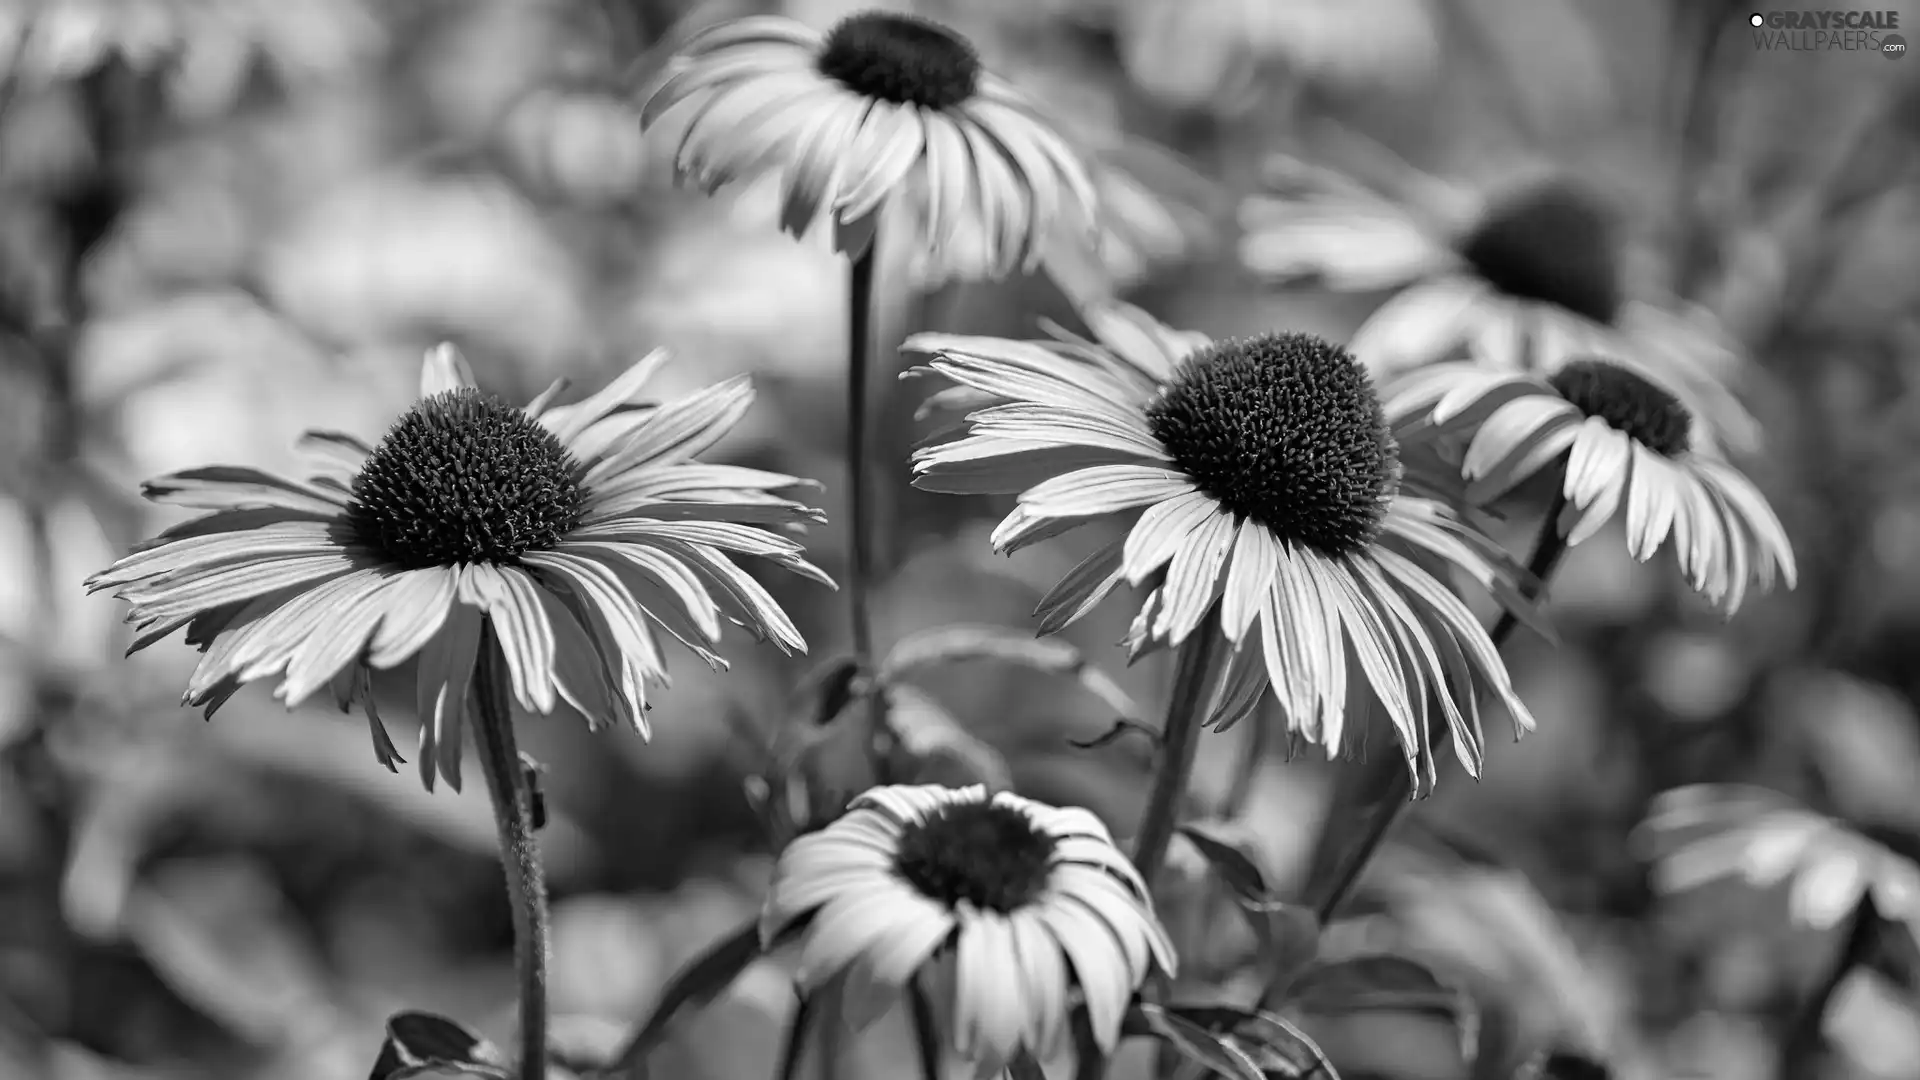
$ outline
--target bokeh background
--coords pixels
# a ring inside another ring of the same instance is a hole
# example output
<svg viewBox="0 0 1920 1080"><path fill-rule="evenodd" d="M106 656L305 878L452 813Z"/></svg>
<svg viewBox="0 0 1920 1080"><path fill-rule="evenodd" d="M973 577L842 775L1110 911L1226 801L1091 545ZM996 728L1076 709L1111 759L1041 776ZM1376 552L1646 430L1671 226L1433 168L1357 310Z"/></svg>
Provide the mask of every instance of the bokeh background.
<svg viewBox="0 0 1920 1080"><path fill-rule="evenodd" d="M169 518L136 499L140 478L216 460L285 469L300 429L329 426L372 438L410 401L425 346L456 341L495 391L522 400L562 374L590 388L641 351L672 348L668 392L751 372L761 396L722 457L825 479L826 510L840 523L844 273L825 245L779 235L767 199L675 192L668 151L640 136L637 101L676 43L714 19L774 8L821 27L861 6L833 0L694 5L661 0L0 0L0 1076L12 1080L365 1077L392 1010L430 1008L504 1039L512 1030L511 932L482 785L432 794L375 766L362 722L317 708L287 713L255 687L208 724L175 703L191 654L174 641L128 661L116 603L82 595L80 581ZM1804 570L1798 591L1759 599L1726 624L1683 590L1666 559L1634 565L1616 536L1579 547L1552 591L1559 647L1522 636L1506 653L1542 730L1494 749L1484 781L1448 776L1383 864L1449 868L1387 885L1351 931L1399 933L1471 976L1494 1030L1605 1053L1619 1077L1769 1077L1798 1006L1829 966L1838 935L1794 926L1779 895L1732 885L1660 897L1628 837L1658 791L1699 780L1765 783L1911 856L1920 836L1920 60L1753 49L1743 6L1693 0L898 0L964 31L991 64L1048 100L1071 133L1130 169L1147 197L1116 257L991 286L923 283L898 259L881 272L889 340L923 327L1026 336L1039 315L1071 319L1064 291L1113 285L1167 321L1225 335L1283 326L1345 336L1380 298L1263 287L1236 264L1236 209L1276 150L1363 171L1393 157L1476 187L1546 166L1589 181L1623 210L1648 275L1719 315L1748 347L1737 381L1767 432L1767 453L1745 464L1785 519ZM523 723L523 744L548 766L546 850L555 899L554 1005L563 1037L605 1047L648 1011L673 968L754 912L770 859L741 782L761 768L808 674L846 647L842 606L816 587L768 578L813 648L793 661L739 639L724 676L682 661L647 742L559 715ZM992 556L993 500L922 495L906 486L917 386L887 397L879 631L887 641L950 622L1024 626L1034 601L1078 556L1069 546ZM923 679L929 701L1001 752L1028 795L1090 806L1130 832L1145 788L1139 746L1071 747L1113 722L1116 697L1013 666L978 665ZM1834 1077L1920 1078L1920 1012L1910 959L1890 945L1836 994L1822 1066ZM676 1031L654 1075L722 1080L767 1075L792 1003L783 967L769 959ZM1252 775L1250 828L1287 882L1317 827L1329 765L1276 754ZM1418 1026L1323 1034L1352 1076L1453 1078L1473 1072ZM1071 640L1150 716L1165 689L1158 661L1125 668L1118 604L1076 627ZM849 1052L841 1076L905 1076L903 1035L888 1028ZM1239 730L1204 745L1200 797L1232 784L1248 744ZM809 538L815 562L841 574L845 536L836 523ZM58 45L18 51L25 25Z"/></svg>

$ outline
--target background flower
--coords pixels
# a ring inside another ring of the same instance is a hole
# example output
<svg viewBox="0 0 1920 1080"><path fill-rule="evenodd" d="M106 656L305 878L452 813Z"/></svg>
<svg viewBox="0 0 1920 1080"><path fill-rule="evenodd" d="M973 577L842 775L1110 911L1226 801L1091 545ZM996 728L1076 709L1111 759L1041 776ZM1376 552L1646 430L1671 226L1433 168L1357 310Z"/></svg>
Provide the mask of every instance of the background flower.
<svg viewBox="0 0 1920 1080"><path fill-rule="evenodd" d="M1749 480L1707 448L1693 444L1702 427L1674 395L1634 370L1600 360L1573 360L1548 377L1490 372L1473 364L1437 364L1409 373L1390 394L1388 410L1402 439L1465 440L1460 466L1468 500L1486 505L1543 470L1559 469L1562 504L1555 527L1571 547L1593 536L1617 515L1625 519L1628 550L1642 563L1669 544L1688 583L1730 614L1738 609L1750 583L1769 589L1778 576L1790 589L1798 577L1791 546L1775 514Z"/></svg>
<svg viewBox="0 0 1920 1080"><path fill-rule="evenodd" d="M681 49L682 62L648 101L642 122L654 125L679 108L692 106L674 152L676 172L710 190L772 169L783 176L781 228L799 238L824 211L835 224L835 247L855 254L866 249L881 210L908 189L924 250L937 259L961 229L980 248L988 275L1002 277L1018 265L1034 265L1058 215L1084 214L1097 204L1084 163L1030 99L983 65L970 43L946 27L918 17L871 11L849 16L824 35L795 21L763 16L713 27L695 36Z"/></svg>

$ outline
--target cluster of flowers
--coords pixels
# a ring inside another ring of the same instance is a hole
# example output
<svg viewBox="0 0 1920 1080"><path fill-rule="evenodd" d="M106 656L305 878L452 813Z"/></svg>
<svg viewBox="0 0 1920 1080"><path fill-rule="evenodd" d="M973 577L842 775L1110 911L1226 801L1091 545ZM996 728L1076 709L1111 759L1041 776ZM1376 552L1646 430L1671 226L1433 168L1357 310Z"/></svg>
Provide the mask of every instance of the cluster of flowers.
<svg viewBox="0 0 1920 1080"><path fill-rule="evenodd" d="M1145 589L1127 639L1131 656L1214 641L1207 725L1225 729L1272 695L1291 732L1336 754L1354 744L1368 715L1390 721L1416 788L1434 782L1436 736L1477 776L1483 762L1482 697L1502 702L1519 732L1534 727L1490 636L1452 584L1467 579L1521 614L1535 584L1467 515L1549 468L1562 475L1553 528L1571 546L1620 517L1636 558L1670 547L1692 586L1731 613L1751 586L1794 581L1794 558L1775 514L1718 448L1747 434L1736 405L1699 372L1714 341L1642 300L1628 300L1592 204L1549 184L1440 226L1349 183L1252 209L1245 259L1275 277L1314 273L1339 286L1404 285L1346 348L1300 332L1215 341L1110 298L1085 304L1086 337L1049 324L1041 341L921 333L902 350L951 383L933 404L965 412L957 431L914 454L914 483L931 491L1018 497L991 542L1005 553L1093 524L1119 524L1119 535L1065 575L1036 611L1042 634L1068 628L1123 584ZM664 357L652 354L587 399L562 405L560 384L519 408L482 393L460 356L444 346L426 357L419 401L377 444L326 431L302 439L319 464L304 480L215 466L153 480L151 499L209 512L166 531L89 582L129 601L139 649L181 630L202 655L185 697L210 714L245 683L272 678L289 707L321 690L364 707L381 763L403 761L374 705L369 674L416 658L421 780L459 785L460 724L493 666L522 710L547 714L562 700L596 725L646 726L648 688L666 681L662 632L715 666L726 622L790 651L806 647L775 599L736 563L749 555L826 584L799 539L823 515L791 496L803 478L698 461L751 406L752 387L736 379L666 403L643 397ZM881 787L781 853L761 929L769 941L800 934L802 993L831 989L859 1021L923 978L944 1002L950 1048L993 1072L1023 1055L1053 1057L1078 1021L1110 1052L1128 1002L1151 973L1176 966L1143 878L1093 814L975 788ZM1071 141L945 28L904 16L863 14L823 35L781 18L740 19L697 36L645 112L649 124L678 116L677 168L706 188L778 171L783 227L799 236L828 216L840 250L856 256L895 230L990 277L1043 264L1065 221L1097 222L1094 187Z"/></svg>

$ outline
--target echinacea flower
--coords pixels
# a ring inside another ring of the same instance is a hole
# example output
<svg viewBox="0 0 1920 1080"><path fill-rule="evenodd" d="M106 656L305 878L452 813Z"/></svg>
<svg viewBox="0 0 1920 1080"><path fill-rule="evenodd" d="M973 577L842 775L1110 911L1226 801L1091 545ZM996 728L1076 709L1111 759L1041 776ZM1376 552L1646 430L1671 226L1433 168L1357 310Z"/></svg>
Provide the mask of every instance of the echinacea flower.
<svg viewBox="0 0 1920 1080"><path fill-rule="evenodd" d="M944 26L910 15L868 11L850 16L824 35L788 18L757 16L731 21L698 34L683 47L677 69L644 106L642 125L650 127L676 109L686 113L675 156L676 176L691 177L710 194L722 185L772 171L782 172L781 225L797 238L805 235L824 211L834 219L836 249L858 256L870 245L879 212L897 198L909 200L917 245L937 261L955 243L982 251L987 272L1001 278L1019 264L1032 271L1057 220L1073 213L1089 218L1096 199L1085 165L1029 98L983 66L970 43Z"/></svg>
<svg viewBox="0 0 1920 1080"><path fill-rule="evenodd" d="M903 348L933 357L925 367L1000 403L968 415L966 436L921 448L914 456L915 486L938 492L1018 494L1018 504L991 535L996 551L1009 552L1095 522L1115 523L1125 532L1073 569L1040 604L1041 633L1056 632L1079 619L1121 583L1150 588L1128 635L1135 654L1182 643L1206 625L1234 644L1212 723L1222 729L1248 714L1271 687L1294 731L1334 753L1357 743L1364 713L1379 706L1396 730L1417 790L1435 778L1427 718L1436 706L1449 725L1460 762L1478 776L1483 750L1477 693L1488 690L1510 708L1517 734L1534 726L1484 628L1440 576L1458 570L1521 611L1506 558L1443 505L1405 490L1398 450L1367 372L1345 351L1310 335L1285 333L1219 342L1166 327L1135 307L1113 303L1083 312L1097 343L1052 327L1053 341L1031 342L931 334L915 335Z"/></svg>
<svg viewBox="0 0 1920 1080"><path fill-rule="evenodd" d="M1485 504L1541 470L1565 461L1560 490L1566 503L1556 526L1569 547L1584 542L1617 515L1623 515L1630 554L1643 563L1669 542L1691 587L1731 614L1740 607L1751 581L1770 589L1777 574L1791 588L1797 579L1794 557L1783 527L1760 492L1724 459L1693 446L1699 424L1674 393L1636 372L1604 360L1571 360L1550 375L1500 372L1462 362L1439 363L1410 373L1388 390L1388 416L1403 439L1456 436L1468 440L1460 466L1469 503Z"/></svg>
<svg viewBox="0 0 1920 1080"><path fill-rule="evenodd" d="M480 392L464 359L443 345L425 357L419 400L375 445L338 432L309 432L300 442L317 460L314 475L297 481L234 465L193 469L149 481L143 492L155 502L212 511L166 530L87 582L129 601L137 652L181 629L202 655L183 700L212 714L246 682L280 676L276 695L290 707L327 687L343 709L363 703L380 762L391 770L399 758L375 709L369 675L418 656L419 769L429 790L436 772L458 789L461 730L480 647L497 648L519 706L544 715L563 699L597 728L624 721L646 734L647 685L667 682L661 629L713 664L723 618L792 653L806 646L779 604L733 560L749 554L830 585L793 540L771 530L821 520L819 512L770 492L806 483L796 477L694 461L743 416L753 397L746 378L732 379L672 402L652 403L638 395L667 358L655 351L579 404L555 405L559 382L523 410Z"/></svg>
<svg viewBox="0 0 1920 1080"><path fill-rule="evenodd" d="M1390 375L1467 352L1476 361L1501 370L1550 374L1572 359L1599 356L1672 384L1690 408L1706 420L1696 438L1748 448L1758 442L1757 426L1723 382L1738 364L1737 352L1705 312L1671 313L1672 297L1630 293L1626 251L1615 214L1590 189L1559 176L1533 180L1500 195L1483 195L1398 162L1397 199L1339 174L1278 159L1276 169L1296 193L1250 199L1243 210L1242 260L1252 271L1277 281L1313 278L1338 291L1396 290L1354 333L1349 347L1376 375Z"/></svg>
<svg viewBox="0 0 1920 1080"><path fill-rule="evenodd" d="M1111 1053L1129 1001L1153 969L1172 976L1177 963L1142 879L1097 817L1082 808L1056 808L1005 792L928 785L876 787L854 799L844 817L794 841L780 854L761 920L762 939L769 943L794 926L802 933L797 981L804 995L839 979L846 1018L857 1025L876 1019L918 976L929 976L928 996L951 1009L943 1024L954 1051L990 1077L1023 1050L1044 1061L1067 1047L1077 994L1098 1047Z"/></svg>
<svg viewBox="0 0 1920 1080"><path fill-rule="evenodd" d="M1821 930L1833 929L1869 894L1880 917L1902 923L1920 937L1920 866L1841 822L1806 808L1771 790L1743 785L1700 784L1662 792L1636 834L1636 845L1653 864L1652 883L1657 891L1669 894L1689 891L1716 880L1737 878L1760 890L1789 884L1789 910L1794 921Z"/></svg>

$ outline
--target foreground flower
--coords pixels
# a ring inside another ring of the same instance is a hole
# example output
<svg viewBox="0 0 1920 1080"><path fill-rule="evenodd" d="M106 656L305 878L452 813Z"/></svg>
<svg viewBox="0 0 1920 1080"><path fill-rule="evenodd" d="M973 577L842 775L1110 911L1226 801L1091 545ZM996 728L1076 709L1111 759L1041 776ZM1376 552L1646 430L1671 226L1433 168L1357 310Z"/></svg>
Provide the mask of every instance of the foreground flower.
<svg viewBox="0 0 1920 1080"><path fill-rule="evenodd" d="M1716 880L1736 877L1761 890L1789 882L1789 908L1795 922L1823 930L1834 928L1869 894L1880 917L1902 923L1920 937L1920 866L1843 823L1812 811L1770 790L1740 785L1701 784L1667 791L1660 795L1635 838L1644 856L1653 862L1652 885L1662 893L1686 892Z"/></svg>
<svg viewBox="0 0 1920 1080"><path fill-rule="evenodd" d="M150 481L144 493L157 502L214 511L167 530L87 583L130 601L138 651L181 629L203 655L184 698L211 715L246 682L280 676L276 695L290 707L329 687L343 709L363 703L382 765L400 760L375 710L369 674L419 656L420 777L430 789L437 773L458 788L461 728L479 648L497 648L521 708L547 714L563 699L596 727L627 722L646 734L647 685L667 682L658 628L713 663L723 617L790 652L806 646L778 603L732 560L750 554L830 585L792 540L766 528L821 520L818 512L769 492L806 483L794 477L693 461L746 413L753 389L740 377L662 405L637 396L666 358L657 351L577 405L552 405L559 383L522 410L477 391L466 361L444 345L427 354L419 401L375 446L341 433L311 432L301 442L320 462L315 476L296 481L232 465L190 470Z"/></svg>
<svg viewBox="0 0 1920 1080"><path fill-rule="evenodd" d="M1153 968L1173 975L1176 960L1139 876L1096 816L1080 808L1055 808L1007 793L989 796L984 786L956 789L930 785L876 787L855 799L845 815L818 832L798 838L781 854L762 917L761 934L768 942L805 919L797 980L805 995L842 976L849 1021L871 1022L923 971L939 974L928 995L951 1006L944 1023L955 1050L990 1075L1024 1049L1045 1061L1067 1047L1074 991L1082 997L1093 1036L1103 1053L1113 1051L1128 1002Z"/></svg>
<svg viewBox="0 0 1920 1080"><path fill-rule="evenodd" d="M1288 166L1288 181L1305 189L1287 198L1253 198L1244 210L1243 261L1254 271L1279 281L1312 276L1338 291L1398 290L1356 332L1349 347L1376 374L1393 374L1467 351L1478 361L1496 369L1549 374L1571 360L1599 355L1674 386L1690 408L1707 420L1697 437L1751 447L1759 437L1754 421L1722 383L1737 364L1736 353L1700 312L1684 319L1663 309L1665 298L1629 296L1617 220L1591 192L1560 178L1538 181L1496 198L1470 192L1408 168L1398 201L1328 171Z"/></svg>
<svg viewBox="0 0 1920 1080"><path fill-rule="evenodd" d="M824 210L836 221L836 248L857 256L871 243L877 213L896 196L911 198L911 220L935 261L954 243L982 251L989 276L1002 277L1019 264L1033 270L1057 219L1069 213L1089 218L1096 199L1084 164L1032 102L1005 80L984 69L970 43L941 25L912 16L869 11L846 18L825 35L789 19L763 15L728 22L697 35L684 46L677 69L644 106L642 125L650 127L682 105L687 114L675 158L676 174L692 177L710 193L725 184L777 169L782 175L781 228L803 237Z"/></svg>
<svg viewBox="0 0 1920 1080"><path fill-rule="evenodd" d="M1476 693L1489 690L1510 708L1517 733L1534 727L1483 627L1438 575L1459 570L1522 611L1501 553L1442 505L1404 490L1398 452L1367 374L1347 352L1307 334L1275 334L1224 343L1167 328L1136 308L1116 304L1084 313L1099 343L1060 332L1048 343L924 334L908 340L906 350L934 356L927 368L1001 403L968 416L969 435L915 452L915 484L923 489L956 493L1019 493L1019 504L991 535L996 549L1006 553L1094 522L1120 522L1126 533L1081 562L1040 604L1041 632L1056 632L1084 615L1121 583L1151 585L1129 635L1135 654L1184 641L1211 620L1235 647L1212 723L1223 728L1248 714L1271 686L1293 730L1333 752L1357 743L1362 710L1381 707L1398 734L1416 789L1435 777L1427 717L1436 706L1447 721L1459 760L1477 776L1484 748Z"/></svg>
<svg viewBox="0 0 1920 1080"><path fill-rule="evenodd" d="M1791 588L1796 582L1796 564L1785 531L1760 492L1729 463L1692 447L1698 423L1674 394L1629 369L1601 360L1574 360L1547 376L1490 371L1470 363L1443 363L1413 372L1389 391L1388 416L1402 437L1459 435L1469 440L1461 464L1469 501L1484 505L1544 468L1565 462L1561 491L1566 503L1557 527L1569 546L1583 542L1623 512L1630 553L1643 563L1669 541L1691 586L1730 614L1739 608L1751 581L1770 589L1777 574Z"/></svg>

